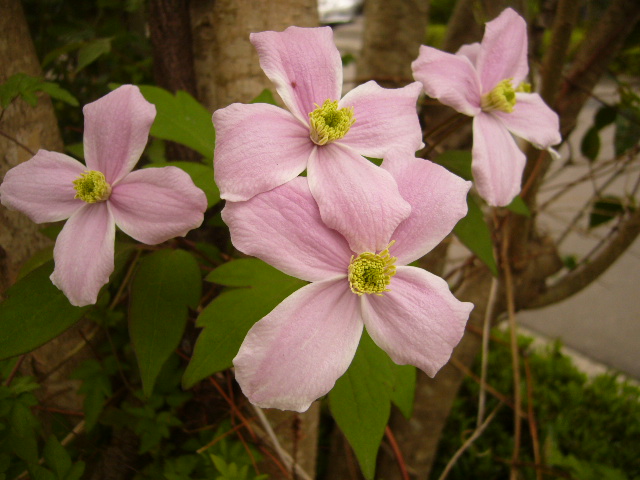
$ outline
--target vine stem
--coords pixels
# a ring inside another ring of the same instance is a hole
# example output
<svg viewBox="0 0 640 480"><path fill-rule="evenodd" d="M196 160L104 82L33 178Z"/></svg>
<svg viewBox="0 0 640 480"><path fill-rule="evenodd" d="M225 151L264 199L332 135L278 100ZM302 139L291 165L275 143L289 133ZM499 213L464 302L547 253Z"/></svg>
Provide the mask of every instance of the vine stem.
<svg viewBox="0 0 640 480"><path fill-rule="evenodd" d="M496 300L496 296L498 288L498 279L494 276L491 283L487 305L487 309L485 313L482 334L481 367L480 392L479 393L477 421L477 426L481 425L484 418L486 406L486 382L488 366L488 353L490 336L491 322L494 313Z"/></svg>

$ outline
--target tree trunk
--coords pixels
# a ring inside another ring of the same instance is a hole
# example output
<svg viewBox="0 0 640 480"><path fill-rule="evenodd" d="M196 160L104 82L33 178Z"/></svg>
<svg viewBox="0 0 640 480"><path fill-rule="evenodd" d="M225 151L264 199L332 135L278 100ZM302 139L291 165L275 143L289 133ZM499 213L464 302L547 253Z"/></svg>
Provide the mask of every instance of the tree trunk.
<svg viewBox="0 0 640 480"><path fill-rule="evenodd" d="M249 33L270 30L280 31L291 25L303 27L318 26L317 3L313 0L271 0L260 2L249 0L192 0L191 5L191 13L194 43L195 66L199 99L212 111L235 102L249 102L264 89L273 87L260 68L255 50L249 41Z"/></svg>
<svg viewBox="0 0 640 480"><path fill-rule="evenodd" d="M357 66L357 73L358 83L363 83L369 80L374 80L382 86L390 88L401 87L413 82L411 63L418 55L419 47L424 42L428 20L429 0L368 0L365 4L364 14L365 18L363 38L363 46Z"/></svg>

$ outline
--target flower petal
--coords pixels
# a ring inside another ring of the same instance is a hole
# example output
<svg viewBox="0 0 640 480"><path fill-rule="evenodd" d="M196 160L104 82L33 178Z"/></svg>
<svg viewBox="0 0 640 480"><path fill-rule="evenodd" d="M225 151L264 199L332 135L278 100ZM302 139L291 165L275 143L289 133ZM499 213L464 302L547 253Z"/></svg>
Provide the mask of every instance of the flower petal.
<svg viewBox="0 0 640 480"><path fill-rule="evenodd" d="M339 142L352 148L361 155L380 158L390 149L394 147L404 148L415 152L422 147L422 132L416 110L417 99L422 89L420 82L415 82L405 87L396 89L384 89L374 82L370 81L348 92L339 103L339 107L353 107L355 122L345 137Z"/></svg>
<svg viewBox="0 0 640 480"><path fill-rule="evenodd" d="M242 252L259 258L289 275L309 281L324 280L338 276L346 276L348 266L352 253L343 237L323 223L316 203L310 193L306 178L298 177L284 185L254 197L246 202L227 202L222 212L222 218L229 227L233 245Z"/></svg>
<svg viewBox="0 0 640 480"><path fill-rule="evenodd" d="M72 305L83 306L96 303L98 294L102 286L107 283L114 268L114 254L115 224L106 202L87 204L71 216L58 236L54 249L55 268L50 278L54 285L64 292Z"/></svg>
<svg viewBox="0 0 640 480"><path fill-rule="evenodd" d="M466 197L471 184L442 167L427 160L415 158L413 154L404 154L399 151L393 151L386 156L381 168L389 171L397 183L400 193L404 199L410 203L412 209L409 217L400 224L391 237L396 242L391 249L391 254L397 258L396 264L405 265L420 258L430 251L448 235L459 220L467 214Z"/></svg>
<svg viewBox="0 0 640 480"><path fill-rule="evenodd" d="M359 299L349 290L347 281L343 280L312 283L295 292L251 328L234 360L236 378L244 393L253 404L265 408L276 408L301 412L306 411L314 400L329 392L339 377L346 371L354 356L361 336L363 326L360 314Z"/></svg>
<svg viewBox="0 0 640 480"><path fill-rule="evenodd" d="M315 104L321 105L326 99L339 100L343 78L341 57L333 40L333 33L331 27L303 28L291 26L282 32L269 31L251 34L250 39L257 51L260 58L260 64L269 79L275 84L277 92L294 115L305 123L308 123L308 114L316 108Z"/></svg>
<svg viewBox="0 0 640 480"><path fill-rule="evenodd" d="M285 110L269 104L233 104L215 112L213 116L213 122L216 129L216 145L214 157L214 176L222 198L233 201L244 201L255 195L272 189L294 178L305 169L310 153L315 146L309 137L309 129L301 124Z"/></svg>
<svg viewBox="0 0 640 480"><path fill-rule="evenodd" d="M412 64L414 78L422 84L426 94L453 108L459 112L471 116L480 113L481 86L479 77L473 65L467 57L444 52L431 47L421 46L418 57Z"/></svg>
<svg viewBox="0 0 640 480"><path fill-rule="evenodd" d="M444 280L422 269L414 267L399 267L390 284L391 291L379 296L368 295L364 298L362 311L366 328L374 342L388 353L393 361L399 364L410 364L416 366L432 377L449 359L453 349L461 339L473 304L459 301L453 296Z"/></svg>
<svg viewBox="0 0 640 480"><path fill-rule="evenodd" d="M461 55L467 57L475 67L477 60L481 47L480 42L476 42L471 44L465 44L460 47L456 53L456 55Z"/></svg>
<svg viewBox="0 0 640 480"><path fill-rule="evenodd" d="M0 187L0 199L3 205L11 209L17 210L27 215L34 223L53 222L68 218L86 203L74 197L76 193L73 183L86 169L80 162L61 153L39 150L33 158L8 170Z"/></svg>
<svg viewBox="0 0 640 480"><path fill-rule="evenodd" d="M521 190L522 175L526 161L525 156L519 149L510 133L498 118L490 114L482 113L474 118L473 127L472 170L476 187L480 195L491 206L507 206Z"/></svg>
<svg viewBox="0 0 640 480"><path fill-rule="evenodd" d="M523 18L512 9L508 7L495 19L487 23L476 64L478 73L480 77L482 86L482 94L491 91L500 81L510 78L514 79L512 83L516 86L524 80L528 73L527 44L528 44L526 23Z"/></svg>
<svg viewBox="0 0 640 480"><path fill-rule="evenodd" d="M134 239L146 244L157 244L178 236L184 236L191 230L201 225L207 205L205 193L194 185L190 175L176 167L164 167L138 170L129 174L114 187L108 203L117 226Z"/></svg>
<svg viewBox="0 0 640 480"><path fill-rule="evenodd" d="M327 226L340 232L347 240L352 250L357 253L383 250L388 245L392 233L400 223L409 216L411 208L399 193L396 182L390 174L347 148L332 144L316 149L314 154L310 157L307 176L312 194L318 205L322 219Z"/></svg>
<svg viewBox="0 0 640 480"><path fill-rule="evenodd" d="M515 135L528 141L540 149L546 149L551 146L560 143L561 139L559 128L559 117L542 99L538 94L516 93L516 104L512 113L508 113L497 111L491 112L501 119L506 128Z"/></svg>
<svg viewBox="0 0 640 480"><path fill-rule="evenodd" d="M96 170L102 172L110 184L114 184L132 170L138 161L146 145L150 129L156 114L155 106L144 99L137 86L130 85L123 85L105 96L92 103L85 105L83 111L85 119L84 126L84 150L87 167L91 170Z"/></svg>

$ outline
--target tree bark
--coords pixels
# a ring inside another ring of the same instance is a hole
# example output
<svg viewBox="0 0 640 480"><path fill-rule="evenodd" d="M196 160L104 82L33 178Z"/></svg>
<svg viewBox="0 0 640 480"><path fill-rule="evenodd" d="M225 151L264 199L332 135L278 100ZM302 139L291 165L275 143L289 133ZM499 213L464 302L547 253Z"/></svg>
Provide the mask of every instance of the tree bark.
<svg viewBox="0 0 640 480"><path fill-rule="evenodd" d="M18 98L3 111L0 121L0 178L4 176L9 169L31 158L34 152L41 148L53 150L62 150L62 141L50 99L44 95L39 95L37 107L33 107ZM16 0L0 0L0 83L4 83L10 76L20 72L35 76L42 74L31 37L20 2ZM51 242L39 232L39 227L21 213L0 208L0 299L7 287L14 283L20 267L24 261Z"/></svg>
<svg viewBox="0 0 640 480"><path fill-rule="evenodd" d="M405 86L413 81L411 66L411 62L417 58L420 45L424 42L427 27L429 4L429 0L368 0L365 4L364 14L365 18L363 38L363 46L357 67L357 76L359 84L371 80L376 80L382 87L393 88Z"/></svg>
<svg viewBox="0 0 640 480"><path fill-rule="evenodd" d="M260 2L249 0L192 0L191 5L191 14L194 44L195 67L197 78L197 86L200 100L212 111L235 102L251 102L264 88L274 88L260 68L255 50L249 41L249 33L270 30L280 31L291 25L306 27L318 26L317 3L312 0L271 0Z"/></svg>

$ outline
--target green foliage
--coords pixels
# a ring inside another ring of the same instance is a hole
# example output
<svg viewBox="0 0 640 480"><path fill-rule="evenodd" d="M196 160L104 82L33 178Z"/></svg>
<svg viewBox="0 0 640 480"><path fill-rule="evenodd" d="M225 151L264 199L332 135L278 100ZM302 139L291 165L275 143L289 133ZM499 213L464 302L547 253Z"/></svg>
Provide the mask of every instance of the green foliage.
<svg viewBox="0 0 640 480"><path fill-rule="evenodd" d="M296 290L303 286L305 282L286 275L258 259L241 259L226 263L212 271L206 278L207 281L232 288L221 293L200 313L196 325L204 329L199 336L190 362L185 372L183 382L185 388L189 388L202 379L216 372L229 368L246 334L253 324L266 315L285 298Z"/></svg>
<svg viewBox="0 0 640 480"><path fill-rule="evenodd" d="M454 233L463 244L468 248L482 261L487 265L493 275L498 276L497 264L494 256L493 247L493 243L489 227L486 223L481 209L471 195L467 196L468 212L466 216L458 222L454 229Z"/></svg>
<svg viewBox="0 0 640 480"><path fill-rule="evenodd" d="M24 73L16 73L8 78L3 84L0 84L0 107L7 108L9 104L19 97L32 106L36 106L38 99L36 93L41 92L47 93L51 97L62 101L76 107L79 105L78 100L68 91L62 88L56 83L43 81L41 78L28 75Z"/></svg>
<svg viewBox="0 0 640 480"><path fill-rule="evenodd" d="M569 357L561 354L559 343L543 351L529 351L526 357L531 369L533 381L533 405L544 457L543 461L556 475L551 478L565 478L568 474L580 479L640 479L640 460L631 445L637 445L640 440L640 388L620 381L615 375L607 374L590 379L575 367ZM457 462L449 478L462 478L471 480L492 478L497 479L509 478L509 464L500 460L510 458L513 447L513 410L503 408L482 435ZM466 379L443 435L443 439L434 471L434 478L461 444L467 434L475 428L479 387L473 380ZM513 392L510 350L504 343L493 342L490 349L488 384L509 397ZM526 420L523 420L521 460L525 466L520 470L524 480L536 479L534 470L526 465L533 465L531 437ZM523 410L527 410L526 389L523 378ZM520 348L526 350L530 340L520 337ZM489 396L488 409L494 408L498 401Z"/></svg>
<svg viewBox="0 0 640 480"><path fill-rule="evenodd" d="M49 261L31 272L11 287L7 292L7 297L0 305L0 359L8 358L17 355L28 352L54 338L78 321L89 308L85 307L80 308L72 306L62 292L52 284L49 277L53 269L53 262Z"/></svg>
<svg viewBox="0 0 640 480"><path fill-rule="evenodd" d="M595 200L592 207L589 218L589 228L593 228L608 222L617 217L622 215L630 210L635 210L634 205L628 205L628 203L634 201L633 196L626 202L617 196L607 195Z"/></svg>

